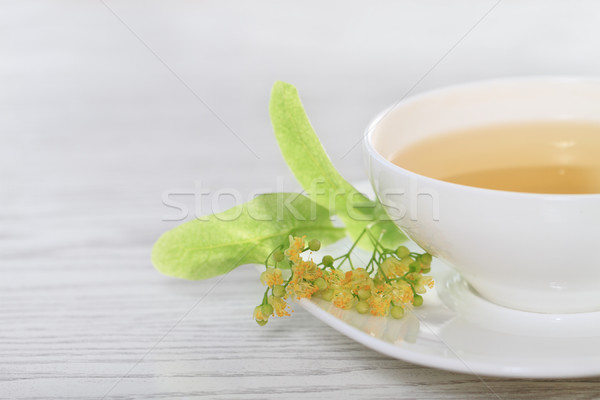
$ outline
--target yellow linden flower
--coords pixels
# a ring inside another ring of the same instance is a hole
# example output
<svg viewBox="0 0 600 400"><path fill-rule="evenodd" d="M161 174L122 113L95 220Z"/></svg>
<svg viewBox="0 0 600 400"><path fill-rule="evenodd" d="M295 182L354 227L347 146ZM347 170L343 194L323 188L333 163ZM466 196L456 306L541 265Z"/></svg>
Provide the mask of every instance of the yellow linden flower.
<svg viewBox="0 0 600 400"><path fill-rule="evenodd" d="M300 258L300 255L301 251L299 251L293 248L288 248L290 249L285 250L285 254L293 264L299 262Z"/></svg>
<svg viewBox="0 0 600 400"><path fill-rule="evenodd" d="M410 284L404 281L400 280L401 281L396 281L391 284L391 289L390 294L393 302L397 304L412 304L414 298L414 294L410 285Z"/></svg>
<svg viewBox="0 0 600 400"><path fill-rule="evenodd" d="M253 316L256 321L268 321L268 319L270 315L266 315L264 312L264 307L262 306L256 306L254 310Z"/></svg>
<svg viewBox="0 0 600 400"><path fill-rule="evenodd" d="M422 268L430 264L431 258L427 253L423 254L410 253L408 249L402 246L394 251L377 245L370 263L359 265L355 261L350 263L351 271L341 271L339 266L349 259L354 246L344 255L337 258L342 263L334 268L335 259L329 255L322 258L322 267L311 259L312 251L318 251L321 243L316 239L311 240L308 246L311 252L303 259L302 254L307 248L306 236L296 237L289 235L289 247L282 253L282 246L277 247L272 253L274 262L291 262L291 275L289 279L283 279L283 271L275 266L269 266L260 276L261 282L269 287L261 305L254 309L254 317L259 326L264 326L271 315L289 316L292 311L289 307L288 298L299 300L305 298L309 299L316 295L327 301L331 301L337 308L348 310L355 308L361 315L368 312L375 316L391 316L398 319L403 317L404 307L419 306L423 301L421 294L434 285L433 279L429 276L422 276ZM413 263L422 267L411 268Z"/></svg>
<svg viewBox="0 0 600 400"><path fill-rule="evenodd" d="M420 276L420 274L416 273L410 273L406 275L406 279L410 280L408 281L413 281L413 282L418 280Z"/></svg>
<svg viewBox="0 0 600 400"><path fill-rule="evenodd" d="M315 292L319 291L317 287L306 281L301 281L292 285L293 294L296 299L300 299L305 298L310 299Z"/></svg>
<svg viewBox="0 0 600 400"><path fill-rule="evenodd" d="M344 272L339 270L327 270L329 271L325 271L323 276L327 283L329 287L335 287L341 284L345 276Z"/></svg>
<svg viewBox="0 0 600 400"><path fill-rule="evenodd" d="M412 262L412 259L408 259L411 261L403 260L399 261L394 267L393 271L396 275L400 277L407 273L409 270L409 266Z"/></svg>
<svg viewBox="0 0 600 400"><path fill-rule="evenodd" d="M355 298L350 291L341 289L343 290L336 290L333 297L332 302L336 307L344 309L349 309L353 307Z"/></svg>
<svg viewBox="0 0 600 400"><path fill-rule="evenodd" d="M292 284L296 284L304 280L305 275L306 271L306 266L301 263L292 266L292 278L291 282Z"/></svg>
<svg viewBox="0 0 600 400"><path fill-rule="evenodd" d="M359 268L352 271L348 271L345 276L343 283L345 287L349 289L352 293L357 294L359 290L370 290L373 286L373 282L368 273L364 268Z"/></svg>
<svg viewBox="0 0 600 400"><path fill-rule="evenodd" d="M373 288L373 293L378 295L382 295L390 292L392 288L390 284L386 283L381 283Z"/></svg>
<svg viewBox="0 0 600 400"><path fill-rule="evenodd" d="M369 304L370 308L370 314L377 316L382 316L386 315L389 309L391 302L390 296L383 294L373 295L367 300Z"/></svg>
<svg viewBox="0 0 600 400"><path fill-rule="evenodd" d="M303 249L305 247L305 243L306 235L305 235L301 237L292 237L290 234L289 238L290 242L290 246L299 250Z"/></svg>
<svg viewBox="0 0 600 400"><path fill-rule="evenodd" d="M298 237L292 237L290 234L289 239L290 243L290 247L285 251L285 255L294 263L300 262L300 254L305 246L305 240L306 236Z"/></svg>
<svg viewBox="0 0 600 400"><path fill-rule="evenodd" d="M269 286L271 288L276 285L280 285L283 284L282 271L278 268L269 268L261 274L260 277L261 282L265 285Z"/></svg>
<svg viewBox="0 0 600 400"><path fill-rule="evenodd" d="M282 298L273 296L269 296L268 300L269 304L271 304L274 310L274 313L279 317L286 316L290 316L289 312L287 310L288 304Z"/></svg>
<svg viewBox="0 0 600 400"><path fill-rule="evenodd" d="M318 278L322 276L322 272L315 263L311 260L307 261L301 260L296 264L292 268L294 275L294 280L299 280L303 279L309 281L313 281Z"/></svg>
<svg viewBox="0 0 600 400"><path fill-rule="evenodd" d="M358 268L354 270L353 271L353 280L358 281L363 281L369 278L369 274L367 273L366 269L362 268Z"/></svg>
<svg viewBox="0 0 600 400"><path fill-rule="evenodd" d="M435 287L434 286L434 282L432 277L430 276L421 276L417 282L415 286L415 290L418 294L422 294L426 292L426 287L431 288Z"/></svg>
<svg viewBox="0 0 600 400"><path fill-rule="evenodd" d="M352 284L363 281L368 278L369 278L368 274L364 268L359 268L354 270L348 271L345 274L343 284Z"/></svg>
<svg viewBox="0 0 600 400"><path fill-rule="evenodd" d="M399 276L403 276L409 269L408 265L404 262L397 259L393 257L389 257L381 263L380 267L388 278L394 278Z"/></svg>

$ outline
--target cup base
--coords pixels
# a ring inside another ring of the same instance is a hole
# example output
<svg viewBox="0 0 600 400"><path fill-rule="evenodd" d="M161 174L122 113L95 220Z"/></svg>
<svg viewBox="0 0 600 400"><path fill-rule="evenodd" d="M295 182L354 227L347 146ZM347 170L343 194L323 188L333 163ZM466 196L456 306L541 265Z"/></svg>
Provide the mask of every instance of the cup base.
<svg viewBox="0 0 600 400"><path fill-rule="evenodd" d="M599 292L585 292L563 291L559 290L553 291L537 291L528 288L522 289L513 287L508 290L504 284L502 286L487 282L481 282L476 278L464 276L464 279L470 287L472 292L488 301L497 305L519 311L544 314L571 314L597 312L600 311L600 299Z"/></svg>
<svg viewBox="0 0 600 400"><path fill-rule="evenodd" d="M591 332L598 332L600 328L600 311L595 310L572 312L540 312L536 310L525 310L504 305L488 298L475 289L454 269L445 264L437 268L440 273L434 274L436 290L441 301L463 319L482 328L518 335L549 337L588 337ZM433 265L432 272L437 267Z"/></svg>

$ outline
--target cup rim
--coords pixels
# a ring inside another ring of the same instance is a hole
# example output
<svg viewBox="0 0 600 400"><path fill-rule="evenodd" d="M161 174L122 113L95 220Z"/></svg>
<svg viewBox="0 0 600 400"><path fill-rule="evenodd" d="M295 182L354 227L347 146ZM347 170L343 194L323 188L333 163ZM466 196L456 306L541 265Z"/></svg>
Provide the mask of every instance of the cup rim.
<svg viewBox="0 0 600 400"><path fill-rule="evenodd" d="M521 192L484 188L449 182L434 178L414 172L393 163L379 153L372 144L372 138L377 124L381 121L391 112L398 107L412 104L426 98L458 90L474 87L482 87L503 84L533 82L572 83L591 83L600 84L600 77L594 76L543 75L541 76L524 76L478 80L452 84L429 90L404 98L392 104L376 115L368 124L363 139L364 145L370 156L394 171L400 172L412 178L417 178L428 183L433 183L449 189L454 189L483 194L493 194L497 196L513 197L518 196L541 199L548 198L555 200L586 199L600 198L600 193L577 193L567 194L545 193Z"/></svg>

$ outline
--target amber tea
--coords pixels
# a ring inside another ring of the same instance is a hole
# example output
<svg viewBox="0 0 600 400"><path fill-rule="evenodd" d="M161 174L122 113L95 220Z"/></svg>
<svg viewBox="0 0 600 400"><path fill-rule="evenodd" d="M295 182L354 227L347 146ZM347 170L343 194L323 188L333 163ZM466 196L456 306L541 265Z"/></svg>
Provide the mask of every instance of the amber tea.
<svg viewBox="0 0 600 400"><path fill-rule="evenodd" d="M420 141L408 146L393 154L390 159L394 164L422 175L458 184L483 188L519 192L565 194L579 194L600 193L600 124L570 121L551 121L488 125L447 133Z"/></svg>

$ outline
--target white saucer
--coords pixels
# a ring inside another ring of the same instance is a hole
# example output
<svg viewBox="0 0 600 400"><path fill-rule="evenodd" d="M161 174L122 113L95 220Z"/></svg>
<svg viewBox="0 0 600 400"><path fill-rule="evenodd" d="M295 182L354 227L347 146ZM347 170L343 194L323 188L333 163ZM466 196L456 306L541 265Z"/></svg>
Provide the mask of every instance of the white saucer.
<svg viewBox="0 0 600 400"><path fill-rule="evenodd" d="M542 314L518 311L496 305L482 298L469 287L452 268L436 259L432 265L432 274L435 280L435 288L424 295L424 306L406 312L402 320L358 314L355 310L346 311L320 299L303 300L299 303L309 312L336 330L372 349L391 357L426 366L464 373L491 376L523 378L568 378L600 375L600 312L575 314ZM336 243L325 250L334 254L347 247L349 240ZM413 244L408 247L419 248Z"/></svg>
<svg viewBox="0 0 600 400"><path fill-rule="evenodd" d="M406 312L402 320L358 314L355 310L346 311L320 299L304 300L299 303L309 312L339 332L370 348L388 356L425 366L470 374L490 376L522 378L567 378L600 376L600 312L572 314L543 314L519 311L496 305L479 296L460 276L454 269L435 258L431 272L435 281L434 289L425 294L423 306ZM318 252L315 257L319 259L325 254L343 254L351 246L351 241L346 238ZM372 196L372 189L367 181L353 182L357 189ZM371 254L356 252L357 260L368 260ZM414 242L402 243L416 251L422 251Z"/></svg>

